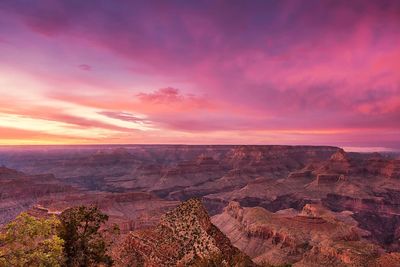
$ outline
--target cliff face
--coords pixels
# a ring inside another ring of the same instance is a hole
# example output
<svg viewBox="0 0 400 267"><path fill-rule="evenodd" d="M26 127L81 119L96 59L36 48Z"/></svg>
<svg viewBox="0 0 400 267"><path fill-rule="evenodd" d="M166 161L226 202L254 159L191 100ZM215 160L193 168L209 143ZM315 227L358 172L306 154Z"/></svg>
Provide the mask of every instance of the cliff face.
<svg viewBox="0 0 400 267"><path fill-rule="evenodd" d="M88 190L98 190L115 191L134 190L161 191L163 195L188 187L196 186L222 177L232 170L236 170L253 175L270 174L275 177L284 176L288 173L312 161L328 159L339 148L331 147L291 146L206 146L162 145L142 146L138 145L120 148L110 147L98 147L41 149L24 151L0 151L0 164L32 174L53 173L57 178L66 180Z"/></svg>
<svg viewBox="0 0 400 267"><path fill-rule="evenodd" d="M199 200L192 199L183 203L173 210L162 216L158 225L149 229L130 233L126 239L117 250L117 265L123 266L196 266L197 263L205 259L216 257L222 257L226 266L234 266L240 261L248 266L254 266L250 259L236 248L232 246L228 238L216 227L212 224L206 211Z"/></svg>
<svg viewBox="0 0 400 267"><path fill-rule="evenodd" d="M119 226L122 234L125 234L133 230L147 228L155 225L164 213L176 207L180 203L176 201L169 201L161 199L155 195L144 192L114 193L104 192L95 192L85 191L59 195L49 198L45 198L38 201L39 205L51 211L62 211L70 207L82 205L90 206L93 205L97 206L101 211L109 215L109 219L108 224L117 223Z"/></svg>
<svg viewBox="0 0 400 267"><path fill-rule="evenodd" d="M118 223L123 233L140 228L144 228L155 225L162 214L177 206L180 202L164 200L152 194L145 192L127 192L115 193L100 191L91 191L85 190L75 185L73 186L67 183L63 180L57 179L53 174L46 174L30 175L8 168L0 167L0 226L7 223L13 219L21 212L27 210L36 213L41 207L44 211L52 213L58 213L70 207L82 205L95 205L110 216L110 223Z"/></svg>
<svg viewBox="0 0 400 267"><path fill-rule="evenodd" d="M296 212L292 210L288 210L272 213L262 208L243 208L236 202L231 202L221 214L213 216L212 221L219 228L229 237L233 244L253 258L257 262L266 262L273 265L292 264L296 266L373 266L379 257L383 255L383 250L364 239L370 233L357 227L357 222L346 213L337 213L331 212L318 205L306 205L302 212Z"/></svg>
<svg viewBox="0 0 400 267"><path fill-rule="evenodd" d="M42 199L60 194L73 192L75 190L70 186L58 180L52 175L47 174L39 175L30 175L11 169L4 167L0 167L0 226L15 218L19 213L29 208Z"/></svg>

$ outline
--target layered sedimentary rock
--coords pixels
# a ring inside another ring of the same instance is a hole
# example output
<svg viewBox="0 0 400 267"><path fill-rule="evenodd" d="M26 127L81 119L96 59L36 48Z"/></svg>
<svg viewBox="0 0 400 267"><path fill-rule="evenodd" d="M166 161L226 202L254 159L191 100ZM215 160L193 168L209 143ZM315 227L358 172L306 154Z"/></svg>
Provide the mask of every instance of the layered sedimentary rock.
<svg viewBox="0 0 400 267"><path fill-rule="evenodd" d="M61 194L66 193L74 192L75 190L72 186L68 185L57 179L52 175L48 174L40 175L30 175L11 169L4 167L0 167L0 225L4 224L15 218L20 212L28 209L38 202L40 199L47 198Z"/></svg>
<svg viewBox="0 0 400 267"><path fill-rule="evenodd" d="M31 212L36 212L41 209L47 213L59 213L70 207L82 205L90 206L95 205L110 216L109 223L118 223L123 233L126 233L131 230L139 229L151 226L157 223L161 215L173 208L177 206L180 202L160 199L156 195L144 192L129 192L115 193L100 191L90 191L74 186L69 185L63 180L57 179L52 174L32 175L28 175L24 173L4 167L0 167L0 226L7 223L13 219L21 212L27 210Z"/></svg>
<svg viewBox="0 0 400 267"><path fill-rule="evenodd" d="M45 198L38 201L38 204L51 212L60 212L70 207L83 205L88 206L97 206L102 212L106 213L109 217L108 223L115 223L119 225L122 234L125 234L133 230L147 228L155 225L164 213L176 207L180 203L176 201L169 201L161 199L155 195L143 192L118 193L94 192L81 192L64 195L60 195L56 198Z"/></svg>
<svg viewBox="0 0 400 267"><path fill-rule="evenodd" d="M302 212L296 212L289 210L272 213L260 207L250 208L243 208L236 202L231 202L225 209L222 214L213 216L212 222L224 232L231 240L233 244L253 258L258 263L266 262L273 265L292 264L296 266L373 266L384 253L380 247L369 242L365 239L370 233L357 227L357 222L347 213L335 213L327 210L321 206L315 205L306 205Z"/></svg>

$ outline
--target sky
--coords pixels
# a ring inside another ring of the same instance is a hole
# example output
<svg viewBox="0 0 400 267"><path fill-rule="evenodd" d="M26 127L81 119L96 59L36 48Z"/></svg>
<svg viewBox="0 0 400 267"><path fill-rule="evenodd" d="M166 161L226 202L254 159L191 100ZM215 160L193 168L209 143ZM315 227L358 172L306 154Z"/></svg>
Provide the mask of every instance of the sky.
<svg viewBox="0 0 400 267"><path fill-rule="evenodd" d="M366 150L400 149L400 1L314 0L295 1L253 0L140 1L76 0L1 0L0 5L0 145L29 144L150 144L154 143L199 144L286 144L331 145Z"/></svg>

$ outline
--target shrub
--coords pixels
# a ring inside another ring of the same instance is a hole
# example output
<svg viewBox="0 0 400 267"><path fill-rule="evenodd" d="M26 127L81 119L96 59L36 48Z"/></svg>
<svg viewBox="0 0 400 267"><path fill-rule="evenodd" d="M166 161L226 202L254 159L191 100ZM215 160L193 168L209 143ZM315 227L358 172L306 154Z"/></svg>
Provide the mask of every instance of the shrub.
<svg viewBox="0 0 400 267"><path fill-rule="evenodd" d="M4 232L0 234L0 266L22 266L53 266L62 266L65 260L63 252L63 245L64 241L57 235L56 230L60 223L60 222L55 216L48 219L44 218L36 218L31 216L26 213L21 213L15 220L7 225Z"/></svg>
<svg viewBox="0 0 400 267"><path fill-rule="evenodd" d="M96 266L100 264L107 266L112 266L112 259L108 254L111 241L107 236L111 233L112 234L119 233L119 229L116 225L113 229L107 228L101 228L108 219L107 215L102 213L97 207L92 207L81 206L68 209L61 214L60 219L59 235L65 241L64 246L66 257L66 265L71 267L90 266Z"/></svg>

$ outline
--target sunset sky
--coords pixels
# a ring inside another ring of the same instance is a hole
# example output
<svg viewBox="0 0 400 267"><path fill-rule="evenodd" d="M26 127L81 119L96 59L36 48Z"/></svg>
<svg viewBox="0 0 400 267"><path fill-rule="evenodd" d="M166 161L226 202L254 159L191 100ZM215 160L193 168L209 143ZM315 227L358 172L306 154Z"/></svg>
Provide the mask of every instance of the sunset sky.
<svg viewBox="0 0 400 267"><path fill-rule="evenodd" d="M0 144L56 144L157 143L214 144L290 144L335 145L349 147L400 149L400 1L348 1L326 1L218 0L144 1L74 0L56 1L0 0Z"/></svg>

